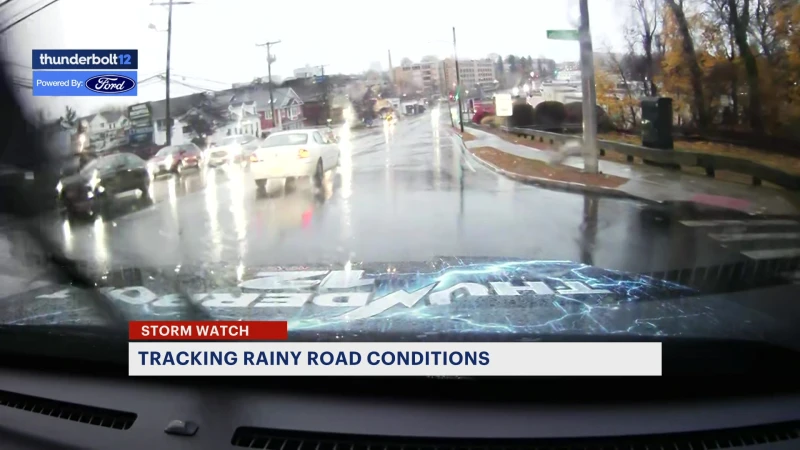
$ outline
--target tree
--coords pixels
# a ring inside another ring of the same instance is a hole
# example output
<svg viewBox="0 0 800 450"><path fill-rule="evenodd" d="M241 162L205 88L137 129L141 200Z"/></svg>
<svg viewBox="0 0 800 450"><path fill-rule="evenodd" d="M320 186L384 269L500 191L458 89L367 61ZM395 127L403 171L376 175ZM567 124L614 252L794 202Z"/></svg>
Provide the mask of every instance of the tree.
<svg viewBox="0 0 800 450"><path fill-rule="evenodd" d="M653 53L653 49L656 33L660 26L660 2L657 0L634 0L632 5L635 18L633 30L638 36L641 44L644 55L645 85L649 95L654 97L658 95L658 90L654 80L655 63Z"/></svg>
<svg viewBox="0 0 800 450"><path fill-rule="evenodd" d="M763 134L764 130L764 125L761 114L761 94L759 91L759 81L758 66L754 55L748 41L748 30L750 26L750 0L743 0L740 12L737 0L728 0L727 4L734 35L734 39L737 45L739 53L743 60L747 76L748 92L748 114L751 128L757 133Z"/></svg>
<svg viewBox="0 0 800 450"><path fill-rule="evenodd" d="M708 112L706 106L702 81L702 72L697 57L694 44L694 39L691 33L689 24L684 7L684 0L665 0L667 6L670 13L671 24L673 28L672 32L673 42L677 43L676 47L680 49L680 57L682 61L688 68L692 95L693 115L696 123L702 129L708 128L709 123Z"/></svg>
<svg viewBox="0 0 800 450"><path fill-rule="evenodd" d="M77 119L77 113L74 109L69 106L65 106L65 114L61 118L62 121L70 126L75 126Z"/></svg>
<svg viewBox="0 0 800 450"><path fill-rule="evenodd" d="M500 74L504 73L505 68L504 67L504 63L502 59L502 57L498 57L495 63L496 70L497 74Z"/></svg>
<svg viewBox="0 0 800 450"><path fill-rule="evenodd" d="M506 59L506 61L509 65L509 73L513 73L518 71L518 62L516 56L512 55L508 55Z"/></svg>

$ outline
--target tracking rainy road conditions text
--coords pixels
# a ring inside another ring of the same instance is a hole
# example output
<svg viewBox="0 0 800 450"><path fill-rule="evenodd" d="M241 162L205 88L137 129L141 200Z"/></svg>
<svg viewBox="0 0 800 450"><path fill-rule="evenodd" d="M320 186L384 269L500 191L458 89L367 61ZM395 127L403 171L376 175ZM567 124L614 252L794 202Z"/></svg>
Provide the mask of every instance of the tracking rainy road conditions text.
<svg viewBox="0 0 800 450"><path fill-rule="evenodd" d="M142 366L234 366L239 365L252 366L356 366L364 364L372 366L449 366L487 366L490 362L489 351L479 351L450 352L444 351L387 351L351 352L281 351L240 352L232 351L138 351Z"/></svg>

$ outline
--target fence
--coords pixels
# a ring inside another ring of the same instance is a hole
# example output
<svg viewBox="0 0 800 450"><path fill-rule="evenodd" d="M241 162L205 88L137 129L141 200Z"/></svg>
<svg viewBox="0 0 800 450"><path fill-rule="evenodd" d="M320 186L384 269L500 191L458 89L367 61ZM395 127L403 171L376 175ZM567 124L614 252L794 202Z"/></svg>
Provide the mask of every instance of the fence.
<svg viewBox="0 0 800 450"><path fill-rule="evenodd" d="M717 170L728 171L746 175L752 177L752 184L759 187L764 180L789 190L800 191L800 177L790 174L778 169L735 157L688 151L680 151L657 149L619 142L602 140L598 140L599 155L603 156L608 152L616 152L625 155L628 162L632 162L636 158L679 169L683 166L704 168L707 176L714 177ZM526 137L543 143L556 144L576 139L576 136L524 128L506 127L500 127L504 131L522 137Z"/></svg>

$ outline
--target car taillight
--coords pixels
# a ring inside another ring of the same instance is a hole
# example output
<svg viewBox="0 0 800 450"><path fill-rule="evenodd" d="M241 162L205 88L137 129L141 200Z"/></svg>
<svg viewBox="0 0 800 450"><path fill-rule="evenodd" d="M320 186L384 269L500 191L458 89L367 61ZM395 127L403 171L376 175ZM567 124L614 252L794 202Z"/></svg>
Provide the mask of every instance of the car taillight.
<svg viewBox="0 0 800 450"><path fill-rule="evenodd" d="M298 157L301 158L308 158L309 156L309 152L305 149L300 149L298 152Z"/></svg>

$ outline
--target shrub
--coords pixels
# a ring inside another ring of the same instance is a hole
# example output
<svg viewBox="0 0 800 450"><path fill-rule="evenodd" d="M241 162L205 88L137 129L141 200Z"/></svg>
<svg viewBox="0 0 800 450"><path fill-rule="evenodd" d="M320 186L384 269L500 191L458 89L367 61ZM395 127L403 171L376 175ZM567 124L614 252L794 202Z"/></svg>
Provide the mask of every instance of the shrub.
<svg viewBox="0 0 800 450"><path fill-rule="evenodd" d="M535 109L536 125L540 125L546 127L559 127L564 124L567 115L565 107L563 103L554 101L545 101L536 105Z"/></svg>
<svg viewBox="0 0 800 450"><path fill-rule="evenodd" d="M571 124L582 124L583 120L582 115L582 102L570 102L565 105L566 115L566 123ZM601 106L596 105L598 125L598 132L604 132L613 131L614 127L611 119L606 112Z"/></svg>
<svg viewBox="0 0 800 450"><path fill-rule="evenodd" d="M512 127L522 127L535 125L536 117L533 107L526 103L515 103L512 107L512 115L509 120L509 125Z"/></svg>

